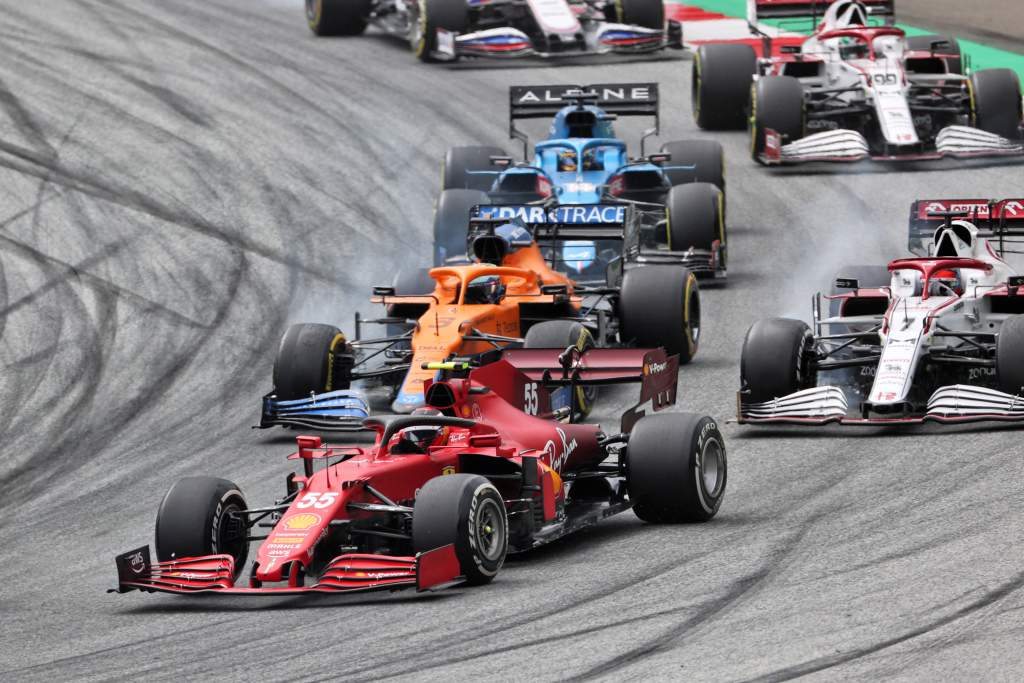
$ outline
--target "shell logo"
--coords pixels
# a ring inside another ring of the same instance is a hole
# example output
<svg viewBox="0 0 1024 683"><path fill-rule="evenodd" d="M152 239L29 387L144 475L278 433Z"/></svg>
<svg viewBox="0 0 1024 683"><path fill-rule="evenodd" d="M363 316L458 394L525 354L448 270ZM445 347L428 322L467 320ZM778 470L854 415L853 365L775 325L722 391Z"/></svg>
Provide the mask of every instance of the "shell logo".
<svg viewBox="0 0 1024 683"><path fill-rule="evenodd" d="M288 518L284 523L284 528L291 530L306 530L320 523L322 518L319 515L311 513L302 513Z"/></svg>
<svg viewBox="0 0 1024 683"><path fill-rule="evenodd" d="M442 467L442 476L452 475L456 473L456 468L450 465Z"/></svg>

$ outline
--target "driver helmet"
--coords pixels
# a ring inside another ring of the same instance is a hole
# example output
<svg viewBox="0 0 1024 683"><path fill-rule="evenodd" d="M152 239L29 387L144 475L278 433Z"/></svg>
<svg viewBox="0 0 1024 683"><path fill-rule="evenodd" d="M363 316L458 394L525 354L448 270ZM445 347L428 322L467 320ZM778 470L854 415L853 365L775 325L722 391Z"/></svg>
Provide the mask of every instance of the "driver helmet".
<svg viewBox="0 0 1024 683"><path fill-rule="evenodd" d="M448 436L448 427L424 425L410 427L399 431L391 440L389 444L389 452L396 454L427 454L430 447L446 445ZM442 412L436 408L422 407L411 412L413 416L420 415L441 416Z"/></svg>
<svg viewBox="0 0 1024 683"><path fill-rule="evenodd" d="M603 170L603 166L598 155L598 150L594 148L585 149L582 155L582 166L584 171L596 171Z"/></svg>
<svg viewBox="0 0 1024 683"><path fill-rule="evenodd" d="M566 150L559 153L558 162L558 168L559 172L576 172L578 167L577 164L576 152L572 150Z"/></svg>
<svg viewBox="0 0 1024 683"><path fill-rule="evenodd" d="M954 269L942 269L934 272L930 279L929 295L934 296L948 296L952 290L958 297L963 294L963 287L962 280L958 271Z"/></svg>
<svg viewBox="0 0 1024 683"><path fill-rule="evenodd" d="M840 39L839 46L840 57L845 60L856 59L864 59L868 57L869 53L868 45L864 42L854 38L845 37Z"/></svg>
<svg viewBox="0 0 1024 683"><path fill-rule="evenodd" d="M496 276L486 276L475 279L467 286L465 300L465 304L490 304L499 303L502 292L501 279Z"/></svg>

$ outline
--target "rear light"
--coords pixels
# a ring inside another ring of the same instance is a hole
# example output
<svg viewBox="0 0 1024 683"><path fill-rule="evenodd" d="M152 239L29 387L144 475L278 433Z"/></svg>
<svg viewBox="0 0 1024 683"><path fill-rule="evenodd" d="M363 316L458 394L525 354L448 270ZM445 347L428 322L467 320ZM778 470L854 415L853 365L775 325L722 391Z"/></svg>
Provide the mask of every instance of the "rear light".
<svg viewBox="0 0 1024 683"><path fill-rule="evenodd" d="M548 178L540 174L537 174L536 189L537 195L544 198L552 197L552 185Z"/></svg>
<svg viewBox="0 0 1024 683"><path fill-rule="evenodd" d="M624 175L620 174L611 178L608 184L608 193L613 196L620 196L625 192L626 186Z"/></svg>

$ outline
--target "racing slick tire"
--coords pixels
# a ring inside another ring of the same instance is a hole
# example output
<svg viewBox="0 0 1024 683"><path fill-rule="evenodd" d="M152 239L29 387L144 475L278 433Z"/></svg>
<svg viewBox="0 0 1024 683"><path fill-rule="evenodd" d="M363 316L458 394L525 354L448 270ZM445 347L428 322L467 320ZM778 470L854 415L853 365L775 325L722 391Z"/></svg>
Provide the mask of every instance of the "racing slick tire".
<svg viewBox="0 0 1024 683"><path fill-rule="evenodd" d="M466 257L470 210L477 205L485 205L490 203L488 195L482 191L470 189L445 189L439 196L435 210L433 226L434 246L434 265L443 265L448 258Z"/></svg>
<svg viewBox="0 0 1024 683"><path fill-rule="evenodd" d="M758 320L748 331L742 348L741 361L741 387L748 392L747 402L759 403L788 395L815 385L816 375L811 366L811 354L814 342L810 328L803 321L779 318Z"/></svg>
<svg viewBox="0 0 1024 683"><path fill-rule="evenodd" d="M442 29L455 33L465 33L469 25L469 12L466 0L418 0L419 16L411 36L410 43L416 57L425 62L437 61L434 54L437 49L437 30Z"/></svg>
<svg viewBox="0 0 1024 683"><path fill-rule="evenodd" d="M963 74L962 48L955 37L929 34L925 35L907 37L908 50L931 52L933 43L944 42L949 46L937 49L937 54L952 55L946 61L946 73L957 75Z"/></svg>
<svg viewBox="0 0 1024 683"><path fill-rule="evenodd" d="M305 0L307 22L311 30L318 36L349 36L362 34L367 26L367 20L372 8L372 0Z"/></svg>
<svg viewBox="0 0 1024 683"><path fill-rule="evenodd" d="M971 125L982 130L999 135L1010 140L1019 140L1021 136L1022 110L1021 83L1018 74L1011 69L997 68L977 71L970 75L971 107Z"/></svg>
<svg viewBox="0 0 1024 683"><path fill-rule="evenodd" d="M660 150L670 156L669 166L695 166L694 170L674 170L669 168L663 170L672 186L695 182L702 183L710 183L716 186L724 193L726 188L724 168L724 151L720 143L710 140L667 141Z"/></svg>
<svg viewBox="0 0 1024 683"><path fill-rule="evenodd" d="M1024 396L1024 315L1013 315L1007 317L1001 326L997 337L996 352L996 371L998 383L1000 390L1006 393L1018 396Z"/></svg>
<svg viewBox="0 0 1024 683"><path fill-rule="evenodd" d="M627 489L636 515L645 522L655 523L705 522L715 516L723 499L727 477L727 464L725 443L716 422L710 417L687 413L667 413L646 416L640 419L633 428L627 445L626 468Z"/></svg>
<svg viewBox="0 0 1024 683"><path fill-rule="evenodd" d="M198 476L179 479L166 493L158 509L155 532L156 555L159 561L222 554L230 555L234 560L234 572L236 579L244 567L248 554L247 529L244 520L230 513L248 509L238 485L230 481L212 477Z"/></svg>
<svg viewBox="0 0 1024 683"><path fill-rule="evenodd" d="M749 128L751 155L756 162L763 163L761 158L766 146L766 130L771 129L780 134L785 142L791 142L805 137L805 106L803 86L799 80L790 76L766 76L758 80L751 89Z"/></svg>
<svg viewBox="0 0 1024 683"><path fill-rule="evenodd" d="M692 247L703 250L712 250L716 241L722 246L723 262L724 267L724 249L726 241L724 215L724 195L715 185L707 183L692 183L671 188L666 199L666 233L668 247L672 251L684 251Z"/></svg>
<svg viewBox="0 0 1024 683"><path fill-rule="evenodd" d="M747 111L751 88L752 78L756 72L757 56L753 48L742 44L712 44L701 45L694 56L692 71L692 91L691 96L694 118L699 127L706 130L742 130L747 125Z"/></svg>
<svg viewBox="0 0 1024 683"><path fill-rule="evenodd" d="M619 22L623 24L658 30L665 30L665 14L664 5L661 0L614 0L615 12Z"/></svg>
<svg viewBox="0 0 1024 683"><path fill-rule="evenodd" d="M498 490L485 477L469 474L455 474L432 478L421 488L415 499L412 524L413 548L418 554L451 544L455 549L462 573L469 585L479 585L491 582L503 564L508 550L508 521L504 502Z"/></svg>
<svg viewBox="0 0 1024 683"><path fill-rule="evenodd" d="M678 355L680 364L689 363L697 352L700 338L700 294L697 279L692 272L682 266L648 265L627 270L623 278L618 305L620 324L620 341L638 347L663 347L669 355Z"/></svg>
<svg viewBox="0 0 1024 683"><path fill-rule="evenodd" d="M449 149L444 158L442 169L442 190L453 189L470 189L489 192L497 176L491 174L483 175L470 175L467 171L494 171L495 167L490 160L494 156L507 156L506 152L501 148L493 146L458 146Z"/></svg>
<svg viewBox="0 0 1024 683"><path fill-rule="evenodd" d="M524 348L547 349L565 349L570 346L574 346L582 352L596 346L589 330L579 322L564 320L538 322L531 326L526 333L524 340ZM572 401L574 420L583 419L590 413L597 398L598 389L595 385L587 387L578 387Z"/></svg>
<svg viewBox="0 0 1024 683"><path fill-rule="evenodd" d="M288 400L309 397L311 393L319 393L348 388L348 386L336 386L333 375L334 355L339 345L347 343L344 335L336 326L314 323L303 323L290 326L282 337L273 368L274 391L279 399Z"/></svg>

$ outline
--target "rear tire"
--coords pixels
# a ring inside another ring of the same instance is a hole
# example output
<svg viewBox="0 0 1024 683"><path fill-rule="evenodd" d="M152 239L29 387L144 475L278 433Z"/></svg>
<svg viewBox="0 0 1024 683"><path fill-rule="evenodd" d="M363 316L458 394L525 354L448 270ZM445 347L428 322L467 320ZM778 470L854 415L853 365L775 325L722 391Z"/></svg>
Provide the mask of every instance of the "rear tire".
<svg viewBox="0 0 1024 683"><path fill-rule="evenodd" d="M975 72L970 76L971 102L971 122L973 126L982 130L999 135L1010 140L1019 140L1021 136L1022 109L1021 84L1017 73L1010 69L987 69Z"/></svg>
<svg viewBox="0 0 1024 683"><path fill-rule="evenodd" d="M419 17L410 42L415 55L420 60L426 62L437 61L433 54L437 49L437 29L443 29L455 33L465 33L469 23L469 14L467 0L419 0Z"/></svg>
<svg viewBox="0 0 1024 683"><path fill-rule="evenodd" d="M489 159L494 156L507 156L503 149L493 146L462 146L449 149L445 156L442 169L442 190L453 189L471 189L486 192L490 191L497 176L491 174L485 175L470 175L467 171L492 171L496 169Z"/></svg>
<svg viewBox="0 0 1024 683"><path fill-rule="evenodd" d="M448 545L454 545L462 573L469 585L480 585L490 582L501 568L508 550L508 522L503 499L495 487L485 477L469 474L454 474L430 479L420 490L415 499L412 528L414 552L421 553Z"/></svg>
<svg viewBox="0 0 1024 683"><path fill-rule="evenodd" d="M1000 390L1013 395L1024 396L1024 315L1014 315L1008 317L1003 323L997 336L996 353L996 363L997 377Z"/></svg>
<svg viewBox="0 0 1024 683"><path fill-rule="evenodd" d="M724 151L720 143L710 140L688 140L684 141L671 141L664 144L661 151L672 156L668 164L695 166L695 170L664 170L672 186L688 183L710 183L716 186L724 193L726 186L724 167Z"/></svg>
<svg viewBox="0 0 1024 683"><path fill-rule="evenodd" d="M751 46L738 44L712 44L700 45L694 57L691 99L695 121L700 128L707 130L738 130L747 126L747 110L752 80L757 68L757 55Z"/></svg>
<svg viewBox="0 0 1024 683"><path fill-rule="evenodd" d="M589 330L580 322L557 320L537 323L530 327L524 338L524 347L539 349L565 349L570 346L578 348L581 352L596 346ZM590 387L577 387L576 394L572 398L572 408L575 420L583 419L590 413L597 398L598 389L595 385Z"/></svg>
<svg viewBox="0 0 1024 683"><path fill-rule="evenodd" d="M310 28L317 36L350 36L362 34L367 26L367 20L372 7L372 0L305 0L307 22Z"/></svg>
<svg viewBox="0 0 1024 683"><path fill-rule="evenodd" d="M333 354L338 344L345 344L345 337L337 327L325 324L303 323L290 326L282 337L273 369L273 381L275 393L279 399L289 400L309 397L311 393L316 393L349 388L346 386L333 386L332 377Z"/></svg>
<svg viewBox="0 0 1024 683"><path fill-rule="evenodd" d="M163 499L158 510L155 533L156 554L160 561L221 554L227 554L234 558L234 570L236 579L244 567L248 554L248 544L244 522L240 517L232 518L230 513L247 509L244 497L236 484L224 479L201 476L183 478L172 485Z"/></svg>
<svg viewBox="0 0 1024 683"><path fill-rule="evenodd" d="M684 251L692 247L699 249L712 250L715 241L719 241L724 250L725 245L724 198L722 192L714 185L706 183L692 183L671 188L666 199L667 235L669 249L673 251Z"/></svg>
<svg viewBox="0 0 1024 683"><path fill-rule="evenodd" d="M798 79L788 76L767 76L758 80L751 90L751 110L749 131L751 139L751 153L754 160L760 162L766 146L766 129L772 129L781 135L784 143L795 141L805 136L805 108L803 87Z"/></svg>
<svg viewBox="0 0 1024 683"><path fill-rule="evenodd" d="M655 523L705 522L714 517L722 503L727 479L727 460L724 440L715 421L710 417L684 413L667 413L646 416L638 421L631 432L627 449L627 485L635 514L644 522Z"/></svg>
<svg viewBox="0 0 1024 683"><path fill-rule="evenodd" d="M661 0L615 0L616 10L620 23L652 29L661 30L665 28L665 16L664 5Z"/></svg>
<svg viewBox="0 0 1024 683"><path fill-rule="evenodd" d="M646 348L663 347L669 355L678 355L680 365L690 362L698 350L700 338L700 294L696 277L686 268L675 266L642 266L627 270L623 278L619 299L620 341L631 346Z"/></svg>
<svg viewBox="0 0 1024 683"><path fill-rule="evenodd" d="M810 329L803 321L779 318L758 320L748 331L743 344L741 359L741 386L750 392L747 401L759 403L788 395L815 385L816 377L810 366L810 354L813 347L813 337Z"/></svg>
<svg viewBox="0 0 1024 683"><path fill-rule="evenodd" d="M447 189L442 192L438 199L434 215L434 265L444 265L447 258L466 257L470 215L470 210L477 205L490 203L488 195L481 191L469 189Z"/></svg>

